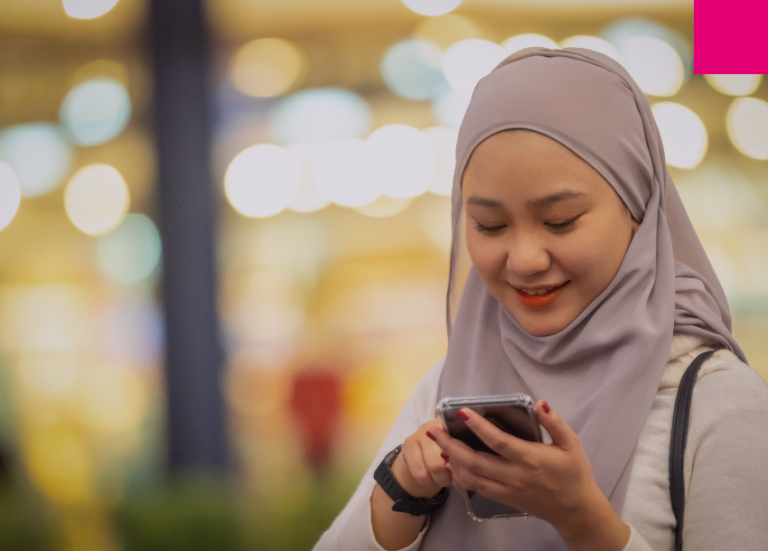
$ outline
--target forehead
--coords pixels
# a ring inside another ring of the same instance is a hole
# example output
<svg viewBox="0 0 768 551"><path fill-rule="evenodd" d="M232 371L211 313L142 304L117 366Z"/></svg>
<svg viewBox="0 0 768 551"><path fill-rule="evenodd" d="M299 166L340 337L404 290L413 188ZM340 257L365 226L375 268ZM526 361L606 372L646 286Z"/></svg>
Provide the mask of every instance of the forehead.
<svg viewBox="0 0 768 551"><path fill-rule="evenodd" d="M472 195L493 196L496 200L501 196L526 202L537 197L558 193L566 189L597 198L608 195L615 195L611 186L593 167L559 142L543 134L526 130L501 131L486 139L473 151L463 176L462 186L465 197Z"/></svg>

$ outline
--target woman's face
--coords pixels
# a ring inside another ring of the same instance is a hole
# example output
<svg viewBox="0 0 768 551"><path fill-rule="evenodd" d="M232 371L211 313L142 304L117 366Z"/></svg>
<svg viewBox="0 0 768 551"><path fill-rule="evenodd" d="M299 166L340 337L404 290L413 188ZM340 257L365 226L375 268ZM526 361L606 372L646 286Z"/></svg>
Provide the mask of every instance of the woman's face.
<svg viewBox="0 0 768 551"><path fill-rule="evenodd" d="M619 269L637 226L609 183L587 163L555 140L533 131L499 132L484 141L473 152L463 178L463 204L466 214L467 243L472 262L490 292L518 321L530 333L537 336L552 335L566 328L610 283Z"/></svg>

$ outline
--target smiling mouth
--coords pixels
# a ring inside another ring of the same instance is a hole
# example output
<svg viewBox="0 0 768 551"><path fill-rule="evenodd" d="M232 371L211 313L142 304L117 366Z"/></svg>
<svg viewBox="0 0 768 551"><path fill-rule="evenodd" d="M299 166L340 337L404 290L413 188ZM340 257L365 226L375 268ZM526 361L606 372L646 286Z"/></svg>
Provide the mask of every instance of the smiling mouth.
<svg viewBox="0 0 768 551"><path fill-rule="evenodd" d="M568 281L558 286L548 287L544 287L536 289L528 289L518 288L513 286L518 292L523 293L529 296L540 296L548 294L565 286L568 282Z"/></svg>
<svg viewBox="0 0 768 551"><path fill-rule="evenodd" d="M541 308L549 305L555 301L559 296L561 291L570 281L566 281L564 284L554 287L534 289L525 290L512 286L516 291L517 297L522 305L529 308Z"/></svg>

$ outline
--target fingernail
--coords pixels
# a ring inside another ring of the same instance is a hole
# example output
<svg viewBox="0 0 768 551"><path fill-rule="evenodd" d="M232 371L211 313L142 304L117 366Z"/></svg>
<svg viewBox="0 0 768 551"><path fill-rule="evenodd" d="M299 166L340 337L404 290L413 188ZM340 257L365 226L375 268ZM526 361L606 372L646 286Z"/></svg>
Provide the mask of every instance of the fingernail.
<svg viewBox="0 0 768 551"><path fill-rule="evenodd" d="M434 435L431 431L427 430L426 433L427 436L434 441L436 441L436 437Z"/></svg>
<svg viewBox="0 0 768 551"><path fill-rule="evenodd" d="M542 409L543 409L545 413L549 414L551 410L550 407L546 401L542 401Z"/></svg>
<svg viewBox="0 0 768 551"><path fill-rule="evenodd" d="M463 410L459 410L458 413L458 415L462 420L467 421L469 420L469 415L465 412Z"/></svg>
<svg viewBox="0 0 768 551"><path fill-rule="evenodd" d="M448 461L449 463L449 456L445 452L441 452L441 456L447 464Z"/></svg>

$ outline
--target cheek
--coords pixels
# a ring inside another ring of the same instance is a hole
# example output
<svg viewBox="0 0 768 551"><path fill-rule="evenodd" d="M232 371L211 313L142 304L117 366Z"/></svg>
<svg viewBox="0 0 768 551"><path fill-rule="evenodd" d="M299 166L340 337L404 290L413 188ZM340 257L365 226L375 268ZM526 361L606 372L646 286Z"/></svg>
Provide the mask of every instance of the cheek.
<svg viewBox="0 0 768 551"><path fill-rule="evenodd" d="M628 244L617 238L623 233L616 231L616 226L609 225L583 235L563 250L561 257L562 267L579 279L579 285L586 293L589 300L593 299L609 285L621 265Z"/></svg>
<svg viewBox="0 0 768 551"><path fill-rule="evenodd" d="M506 263L506 256L503 247L500 246L500 241L486 238L473 231L469 231L467 235L467 248L473 265L486 284L503 269Z"/></svg>

